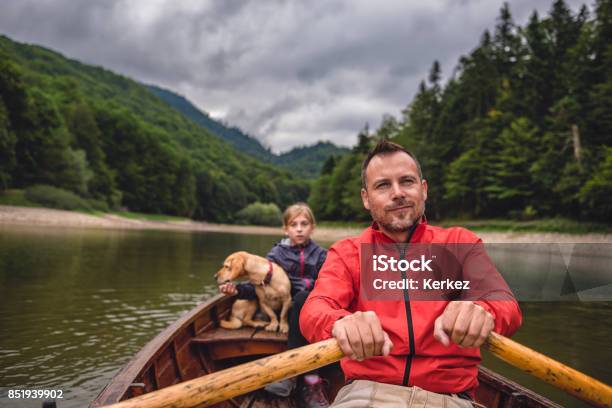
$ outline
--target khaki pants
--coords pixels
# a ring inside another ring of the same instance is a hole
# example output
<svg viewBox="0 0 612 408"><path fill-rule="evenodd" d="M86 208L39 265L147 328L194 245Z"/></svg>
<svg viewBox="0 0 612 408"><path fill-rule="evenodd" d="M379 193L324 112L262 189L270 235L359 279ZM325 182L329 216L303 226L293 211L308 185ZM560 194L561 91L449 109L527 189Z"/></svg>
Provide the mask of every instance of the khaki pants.
<svg viewBox="0 0 612 408"><path fill-rule="evenodd" d="M376 382L365 380L356 380L340 389L331 407L338 408L367 408L371 407L416 408L432 408L436 407L455 408L473 408L471 401L447 395L430 392L417 387L407 387Z"/></svg>

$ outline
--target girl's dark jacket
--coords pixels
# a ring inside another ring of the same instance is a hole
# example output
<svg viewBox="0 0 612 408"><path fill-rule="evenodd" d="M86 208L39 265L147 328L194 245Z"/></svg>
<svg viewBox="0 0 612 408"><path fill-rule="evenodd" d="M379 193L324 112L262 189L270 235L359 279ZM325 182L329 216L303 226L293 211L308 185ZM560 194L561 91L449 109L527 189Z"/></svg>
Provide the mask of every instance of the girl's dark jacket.
<svg viewBox="0 0 612 408"><path fill-rule="evenodd" d="M311 240L301 246L291 246L288 237L275 245L266 256L267 259L277 264L285 270L291 282L292 287L291 291L293 296L300 291L310 291L313 287L319 271L326 258L327 250L321 247ZM236 285L238 292L238 298L243 299L255 299L256 297L254 286L248 282Z"/></svg>

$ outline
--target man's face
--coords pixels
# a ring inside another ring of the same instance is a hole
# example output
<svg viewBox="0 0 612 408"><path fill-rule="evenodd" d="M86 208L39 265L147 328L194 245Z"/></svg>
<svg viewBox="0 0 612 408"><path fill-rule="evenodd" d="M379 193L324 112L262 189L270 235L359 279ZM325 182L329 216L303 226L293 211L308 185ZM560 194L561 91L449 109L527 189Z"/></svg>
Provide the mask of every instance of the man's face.
<svg viewBox="0 0 612 408"><path fill-rule="evenodd" d="M415 161L405 152L394 152L383 155L378 155L372 158L366 170L367 189L361 189L361 196L365 208L369 210L374 221L385 231L393 233L404 232L423 216L427 194L427 184L425 180L421 180Z"/></svg>

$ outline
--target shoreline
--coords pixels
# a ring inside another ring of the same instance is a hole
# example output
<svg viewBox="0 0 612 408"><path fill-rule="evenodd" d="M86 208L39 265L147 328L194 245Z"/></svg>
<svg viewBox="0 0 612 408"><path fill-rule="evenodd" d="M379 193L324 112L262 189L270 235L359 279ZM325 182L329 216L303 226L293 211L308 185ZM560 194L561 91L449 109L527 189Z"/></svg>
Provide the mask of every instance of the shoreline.
<svg viewBox="0 0 612 408"><path fill-rule="evenodd" d="M196 221L161 221L132 219L110 214L100 216L68 211L44 208L21 207L0 205L0 225L31 226L50 228L70 228L132 230L164 230L194 232L216 232L269 235L282 235L280 227L273 227L219 224ZM485 243L612 243L612 234L591 233L583 234L552 233L542 232L494 232L476 231L477 235L482 238ZM360 228L343 228L317 227L313 235L313 239L323 242L334 242L341 239L359 234Z"/></svg>

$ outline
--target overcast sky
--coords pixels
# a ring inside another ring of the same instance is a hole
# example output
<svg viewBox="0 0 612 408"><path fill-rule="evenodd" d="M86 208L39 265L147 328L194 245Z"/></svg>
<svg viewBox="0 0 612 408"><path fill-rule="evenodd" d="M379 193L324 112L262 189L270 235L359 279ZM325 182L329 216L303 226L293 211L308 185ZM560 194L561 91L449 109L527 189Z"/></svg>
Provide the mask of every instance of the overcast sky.
<svg viewBox="0 0 612 408"><path fill-rule="evenodd" d="M444 74L450 75L460 56L474 48L485 28L493 29L502 1L492 0L303 1L167 0L3 0L0 9L0 32L16 40L42 45L84 62L103 66L142 82L155 84L184 95L198 107L256 137L276 152L326 139L347 147L355 143L356 135L367 121L374 130L385 113L397 116L412 99L420 81L425 78L433 61L439 59ZM517 0L508 2L515 21L522 26L535 8L542 16L548 13L552 0ZM575 12L583 2L570 0L569 4Z"/></svg>

